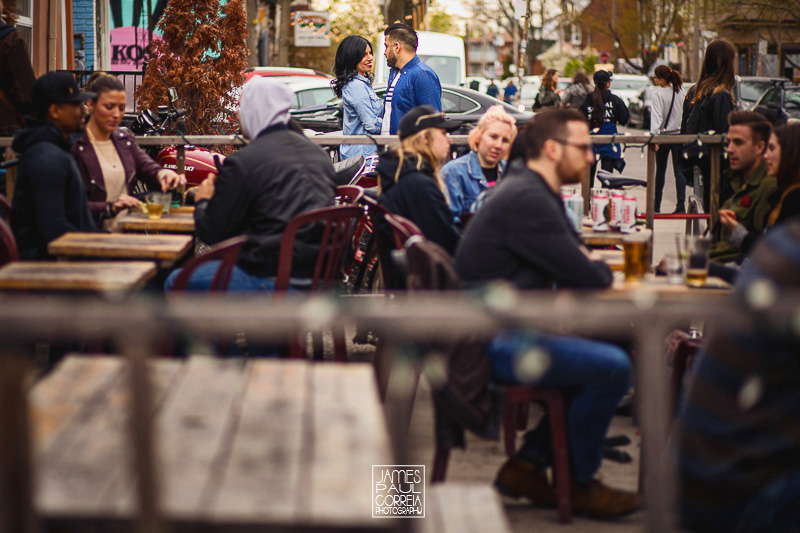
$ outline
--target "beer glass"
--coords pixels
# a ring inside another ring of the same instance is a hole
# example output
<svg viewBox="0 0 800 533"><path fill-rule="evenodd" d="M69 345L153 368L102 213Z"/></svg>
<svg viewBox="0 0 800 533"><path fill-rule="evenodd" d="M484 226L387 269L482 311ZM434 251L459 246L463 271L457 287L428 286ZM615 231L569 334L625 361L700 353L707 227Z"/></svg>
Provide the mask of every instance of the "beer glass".
<svg viewBox="0 0 800 533"><path fill-rule="evenodd" d="M624 266L625 282L641 282L646 274L649 270L649 239L647 235L627 235L623 241Z"/></svg>
<svg viewBox="0 0 800 533"><path fill-rule="evenodd" d="M159 192L148 192L145 197L147 207L148 217L151 219L160 219L163 211L163 194Z"/></svg>
<svg viewBox="0 0 800 533"><path fill-rule="evenodd" d="M686 267L686 282L689 287L699 287L705 284L708 274L710 249L711 245L710 239L696 236L687 236L685 239Z"/></svg>

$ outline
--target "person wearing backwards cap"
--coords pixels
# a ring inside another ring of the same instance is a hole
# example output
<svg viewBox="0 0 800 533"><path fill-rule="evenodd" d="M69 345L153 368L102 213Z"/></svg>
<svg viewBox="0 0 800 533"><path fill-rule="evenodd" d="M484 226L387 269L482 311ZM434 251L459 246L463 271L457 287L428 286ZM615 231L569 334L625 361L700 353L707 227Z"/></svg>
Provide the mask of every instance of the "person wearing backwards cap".
<svg viewBox="0 0 800 533"><path fill-rule="evenodd" d="M450 157L450 141L448 132L458 127L460 123L446 120L445 115L431 106L424 105L413 108L406 113L400 122L398 132L401 145L381 155L377 168L380 192L379 202L390 211L409 219L419 227L425 237L453 254L458 240L459 234L448 202L447 189L439 174L439 169Z"/></svg>
<svg viewBox="0 0 800 533"><path fill-rule="evenodd" d="M228 291L272 291L277 273L281 238L288 222L303 212L333 205L335 195L334 170L330 159L322 149L289 127L289 111L294 97L292 91L283 84L257 75L244 85L240 101L240 122L242 131L251 143L226 159L217 177L210 175L195 190L195 212L196 234L202 242L212 245L238 235L246 234L248 239L243 246L229 284ZM299 288L310 283L323 229L320 224L306 226L300 230L295 241L292 280L293 286ZM196 270L189 282L189 290L203 291L208 289L220 262L210 261ZM164 285L170 290L177 274L173 272Z"/></svg>
<svg viewBox="0 0 800 533"><path fill-rule="evenodd" d="M16 134L12 143L13 150L21 154L17 180L12 201L11 223L21 260L41 260L51 258L47 251L48 243L67 232L83 232L96 231L83 182L71 151L70 134L80 129L84 102L95 94L80 91L72 75L65 72L49 72L37 79L32 86L32 103L37 122Z"/></svg>

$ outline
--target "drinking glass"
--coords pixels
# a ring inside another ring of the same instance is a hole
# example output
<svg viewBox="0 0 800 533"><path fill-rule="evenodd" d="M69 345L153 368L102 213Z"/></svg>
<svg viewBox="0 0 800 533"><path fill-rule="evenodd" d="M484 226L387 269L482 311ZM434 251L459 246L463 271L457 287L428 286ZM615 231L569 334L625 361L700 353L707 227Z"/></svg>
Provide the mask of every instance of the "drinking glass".
<svg viewBox="0 0 800 533"><path fill-rule="evenodd" d="M641 282L649 269L649 239L647 235L627 235L623 241L624 266L625 282Z"/></svg>
<svg viewBox="0 0 800 533"><path fill-rule="evenodd" d="M693 236L686 236L684 249L686 254L686 282L689 287L700 287L705 284L708 274L711 240L703 237Z"/></svg>
<svg viewBox="0 0 800 533"><path fill-rule="evenodd" d="M163 194L159 192L148 192L145 197L147 206L148 217L151 219L160 219L163 211Z"/></svg>

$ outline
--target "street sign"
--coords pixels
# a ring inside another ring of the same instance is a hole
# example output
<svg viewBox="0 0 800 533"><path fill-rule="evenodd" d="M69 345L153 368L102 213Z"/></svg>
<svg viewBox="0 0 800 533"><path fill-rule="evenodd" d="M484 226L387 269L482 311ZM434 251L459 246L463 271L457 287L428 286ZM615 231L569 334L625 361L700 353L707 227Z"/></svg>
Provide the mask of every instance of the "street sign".
<svg viewBox="0 0 800 533"><path fill-rule="evenodd" d="M610 57L608 53L606 52L600 52L598 56L598 63L609 63L610 61Z"/></svg>

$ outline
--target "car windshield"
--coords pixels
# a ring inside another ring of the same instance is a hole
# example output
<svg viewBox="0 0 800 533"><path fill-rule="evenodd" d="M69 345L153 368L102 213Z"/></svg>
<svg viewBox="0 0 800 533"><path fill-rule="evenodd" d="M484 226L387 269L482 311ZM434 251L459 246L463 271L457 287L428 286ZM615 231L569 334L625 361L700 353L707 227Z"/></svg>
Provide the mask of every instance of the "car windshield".
<svg viewBox="0 0 800 533"><path fill-rule="evenodd" d="M771 84L769 80L758 81L752 80L744 80L740 82L740 99L750 102L756 102L766 90L770 88Z"/></svg>
<svg viewBox="0 0 800 533"><path fill-rule="evenodd" d="M461 67L461 60L457 57L437 56L419 55L421 61L432 68L439 78L441 83L456 84L460 82L459 75Z"/></svg>
<svg viewBox="0 0 800 533"><path fill-rule="evenodd" d="M792 115L796 115L800 110L800 90L787 90L785 94L784 107L787 111L793 111Z"/></svg>

